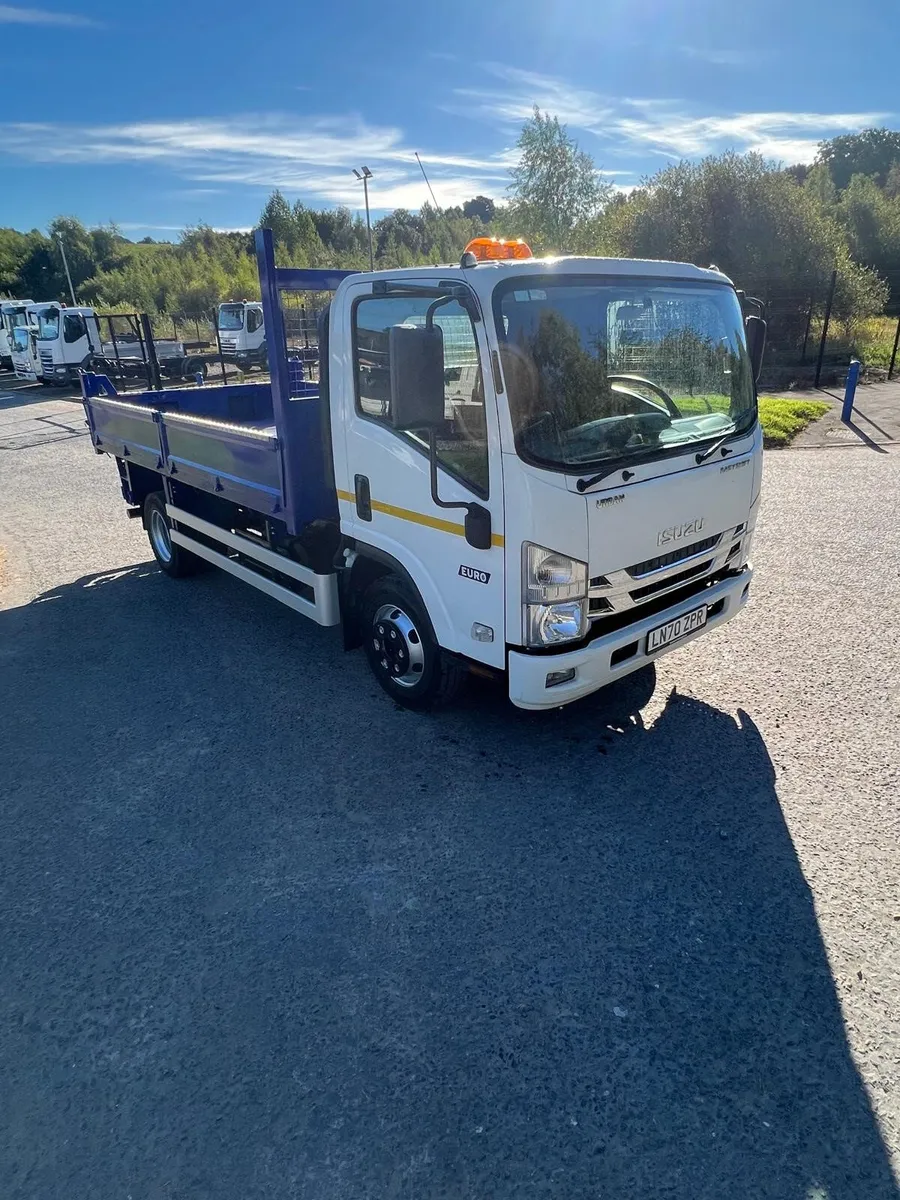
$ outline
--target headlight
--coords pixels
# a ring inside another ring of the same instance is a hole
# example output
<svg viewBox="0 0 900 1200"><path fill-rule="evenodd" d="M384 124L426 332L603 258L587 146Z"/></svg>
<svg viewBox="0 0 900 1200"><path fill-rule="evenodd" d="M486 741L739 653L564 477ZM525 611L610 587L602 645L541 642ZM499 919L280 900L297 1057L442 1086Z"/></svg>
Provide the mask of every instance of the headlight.
<svg viewBox="0 0 900 1200"><path fill-rule="evenodd" d="M586 595L587 583L587 564L569 557L529 543L525 543L523 568L524 590L523 600L527 603L548 603L582 598Z"/></svg>
<svg viewBox="0 0 900 1200"><path fill-rule="evenodd" d="M527 605L525 609L527 644L534 646L550 645L580 639L586 631L585 601L584 600L547 605Z"/></svg>
<svg viewBox="0 0 900 1200"><path fill-rule="evenodd" d="M525 543L523 547L523 578L524 632L526 644L533 646L551 645L579 639L586 633L587 565L580 561L536 545Z"/></svg>

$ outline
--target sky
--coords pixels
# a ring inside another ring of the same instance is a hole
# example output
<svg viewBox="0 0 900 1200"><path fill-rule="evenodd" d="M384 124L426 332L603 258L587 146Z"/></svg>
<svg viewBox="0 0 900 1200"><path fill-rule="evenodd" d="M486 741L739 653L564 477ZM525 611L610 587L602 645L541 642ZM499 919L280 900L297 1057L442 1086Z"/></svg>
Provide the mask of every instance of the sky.
<svg viewBox="0 0 900 1200"><path fill-rule="evenodd" d="M114 221L127 236L175 239L182 228L203 222L222 229L252 228L273 187L314 207L363 205L352 167L370 167L373 215L400 206L415 209L429 198L414 153L420 153L439 204L449 207L480 193L504 199L518 131L535 104L559 117L613 185L627 190L668 163L728 149L756 150L785 164L813 160L818 140L872 125L900 126L900 94L896 86L897 0L858 0L849 8L829 0L770 0L725 4L711 0L455 0L452 5L425 0L345 0L338 4L171 0L130 6L108 0L52 0L53 8L0 3L0 225L41 229L57 214L75 215L89 226Z"/></svg>

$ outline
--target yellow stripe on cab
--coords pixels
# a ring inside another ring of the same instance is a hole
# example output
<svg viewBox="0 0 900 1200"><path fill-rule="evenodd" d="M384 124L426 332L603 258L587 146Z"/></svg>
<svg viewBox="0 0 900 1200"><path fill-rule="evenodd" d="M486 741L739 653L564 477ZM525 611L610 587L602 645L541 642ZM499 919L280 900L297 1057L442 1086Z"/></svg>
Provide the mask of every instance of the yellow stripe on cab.
<svg viewBox="0 0 900 1200"><path fill-rule="evenodd" d="M390 516L459 536L465 536L465 526L461 524L382 502L373 499L370 503L372 509ZM355 494L337 488L337 495L340 500L355 504L356 500ZM504 536L497 534L492 534L492 546L504 547Z"/></svg>

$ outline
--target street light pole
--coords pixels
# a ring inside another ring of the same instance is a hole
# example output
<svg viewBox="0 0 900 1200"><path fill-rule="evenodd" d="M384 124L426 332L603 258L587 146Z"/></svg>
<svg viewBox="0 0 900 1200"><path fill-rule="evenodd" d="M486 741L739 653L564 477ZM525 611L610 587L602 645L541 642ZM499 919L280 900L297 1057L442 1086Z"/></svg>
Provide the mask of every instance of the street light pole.
<svg viewBox="0 0 900 1200"><path fill-rule="evenodd" d="M77 307L77 301L67 260L62 234L58 231L56 235L60 248L64 267L67 278L73 306Z"/></svg>
<svg viewBox="0 0 900 1200"><path fill-rule="evenodd" d="M374 272L374 260L370 216L368 192L368 180L373 177L373 174L367 166L362 166L362 173L354 168L353 172L357 179L363 181L364 190L366 218L368 245L370 264L370 270Z"/></svg>

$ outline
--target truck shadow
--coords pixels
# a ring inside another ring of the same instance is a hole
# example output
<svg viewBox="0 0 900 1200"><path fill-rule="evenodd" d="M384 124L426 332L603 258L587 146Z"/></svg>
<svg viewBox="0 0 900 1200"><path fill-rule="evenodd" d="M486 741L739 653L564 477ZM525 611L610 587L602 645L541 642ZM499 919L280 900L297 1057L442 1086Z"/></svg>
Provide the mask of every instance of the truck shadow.
<svg viewBox="0 0 900 1200"><path fill-rule="evenodd" d="M10 1111L20 1114L15 1151L0 1151L9 1196L123 1194L138 1181L143 1195L431 1197L665 1197L671 1200L888 1200L899 1196L866 1091L853 1061L813 902L778 801L776 772L755 722L673 692L652 724L641 716L654 682L648 674L594 700L551 715L519 714L489 688L457 710L424 719L394 708L370 679L361 655L343 656L336 639L216 573L177 585L146 565L81 579L0 614L0 675L7 690L0 773L11 785L0 815L8 1030L0 1049Z"/></svg>

